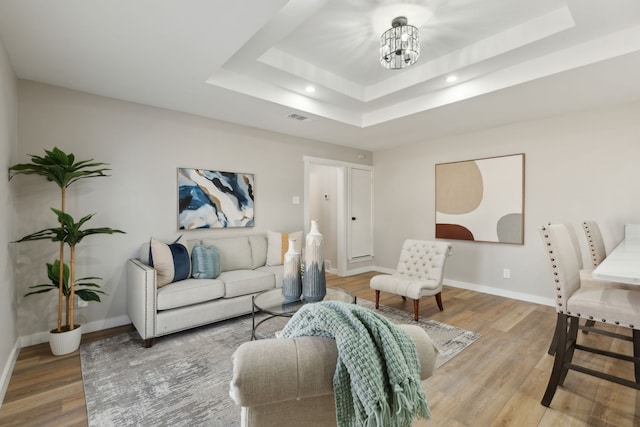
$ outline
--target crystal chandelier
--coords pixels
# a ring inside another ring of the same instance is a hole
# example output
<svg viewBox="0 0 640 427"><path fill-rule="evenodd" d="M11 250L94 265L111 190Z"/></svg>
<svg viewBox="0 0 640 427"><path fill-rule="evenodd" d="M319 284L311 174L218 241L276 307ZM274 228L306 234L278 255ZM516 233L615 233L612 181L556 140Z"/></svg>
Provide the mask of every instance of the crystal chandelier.
<svg viewBox="0 0 640 427"><path fill-rule="evenodd" d="M390 69L400 69L408 67L414 64L417 60L420 54L419 30L415 27L407 24L407 17L398 17L392 20L392 27L383 33L380 39L380 62L383 67Z"/></svg>

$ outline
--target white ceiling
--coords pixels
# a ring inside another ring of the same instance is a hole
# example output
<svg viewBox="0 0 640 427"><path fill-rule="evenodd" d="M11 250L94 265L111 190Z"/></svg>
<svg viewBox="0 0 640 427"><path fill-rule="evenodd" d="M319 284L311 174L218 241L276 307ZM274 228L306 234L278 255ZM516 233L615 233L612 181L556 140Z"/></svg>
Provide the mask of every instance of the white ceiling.
<svg viewBox="0 0 640 427"><path fill-rule="evenodd" d="M508 123L640 99L640 0L443 0L411 1L365 0L0 0L0 37L18 77L105 96L185 112L317 140L373 151ZM379 35L401 14L421 30L421 55L416 65L404 70L386 70L378 63ZM284 117L293 112L312 119L299 121ZM447 83L446 76L457 75L457 83ZM304 90L310 83L317 89L312 95Z"/></svg>

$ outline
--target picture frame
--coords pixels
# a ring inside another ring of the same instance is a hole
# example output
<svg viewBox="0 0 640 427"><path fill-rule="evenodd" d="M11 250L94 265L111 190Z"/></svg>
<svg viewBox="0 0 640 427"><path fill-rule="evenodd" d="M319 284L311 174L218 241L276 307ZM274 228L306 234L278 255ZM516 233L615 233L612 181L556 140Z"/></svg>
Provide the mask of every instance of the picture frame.
<svg viewBox="0 0 640 427"><path fill-rule="evenodd" d="M435 237L442 239L463 240L479 242L502 243L524 245L524 189L525 153L516 154L437 164L435 168Z"/></svg>
<svg viewBox="0 0 640 427"><path fill-rule="evenodd" d="M229 172L181 167L178 170L178 229L183 230L214 228L254 227L254 174L248 173Z"/></svg>

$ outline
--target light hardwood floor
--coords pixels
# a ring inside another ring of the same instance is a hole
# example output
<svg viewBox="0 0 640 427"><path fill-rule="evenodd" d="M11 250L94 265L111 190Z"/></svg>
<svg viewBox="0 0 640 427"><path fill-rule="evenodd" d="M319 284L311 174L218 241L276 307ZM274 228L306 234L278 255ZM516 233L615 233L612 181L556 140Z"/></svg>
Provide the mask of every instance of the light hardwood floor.
<svg viewBox="0 0 640 427"><path fill-rule="evenodd" d="M417 421L414 426L521 426L640 426L640 392L575 372L569 372L564 386L557 391L550 409L539 404L547 383L553 359L546 354L555 321L555 312L553 308L445 286L443 293L444 312L439 312L433 297L421 299L421 316L481 333L482 337L456 357L440 368L425 382L427 395L433 415L431 421ZM52 357L47 343L21 349L0 413L0 426L86 426L87 418L78 351L63 357ZM372 272L346 278L328 275L328 285L344 288L359 298L374 300L374 294L368 285ZM595 367L633 379L633 369L629 363L605 360L601 357L577 353L575 357ZM581 334L580 338L630 354L630 343L615 341L607 337ZM412 312L412 303L393 295L382 293L381 303L406 311L409 319ZM131 325L83 335L83 343L131 330Z"/></svg>

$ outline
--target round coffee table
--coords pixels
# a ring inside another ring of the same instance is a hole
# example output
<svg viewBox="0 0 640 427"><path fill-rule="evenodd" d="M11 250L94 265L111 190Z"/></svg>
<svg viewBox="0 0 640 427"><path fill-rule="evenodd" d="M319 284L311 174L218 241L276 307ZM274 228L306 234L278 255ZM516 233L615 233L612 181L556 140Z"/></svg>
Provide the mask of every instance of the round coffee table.
<svg viewBox="0 0 640 427"><path fill-rule="evenodd" d="M291 317L303 306L310 303L301 298L301 299L291 302L285 301L281 288L277 288L258 293L252 297L252 329L251 340L256 340L256 329L264 322L275 317ZM356 303L356 297L341 288L328 288L323 301L340 301L348 303ZM260 313L265 313L269 316L261 320L256 323L256 315Z"/></svg>

